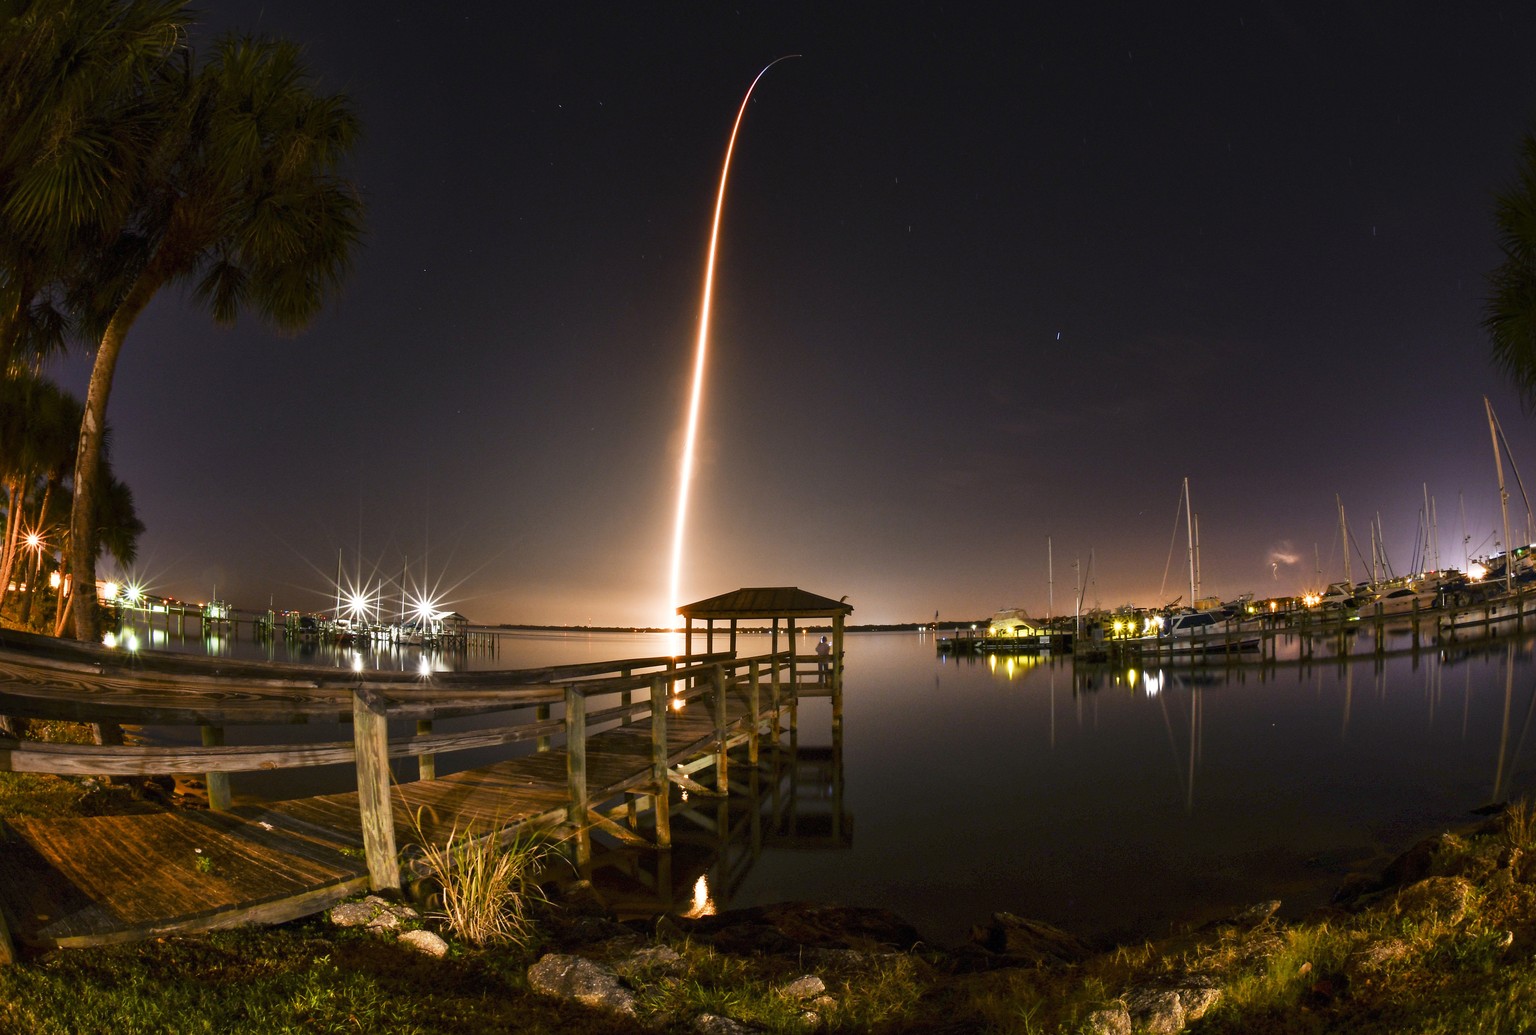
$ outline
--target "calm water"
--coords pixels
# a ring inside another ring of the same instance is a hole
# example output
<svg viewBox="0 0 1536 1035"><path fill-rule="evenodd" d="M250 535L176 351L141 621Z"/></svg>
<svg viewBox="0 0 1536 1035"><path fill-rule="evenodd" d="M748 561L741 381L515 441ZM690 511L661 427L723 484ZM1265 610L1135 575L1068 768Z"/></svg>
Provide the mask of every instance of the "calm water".
<svg viewBox="0 0 1536 1035"><path fill-rule="evenodd" d="M830 763L830 721L825 702L810 702L803 711L799 744L803 755L792 808L760 786L755 848L742 818L754 803L733 797L737 841L704 851L680 843L669 882L722 909L794 898L890 907L938 943L954 942L996 910L1039 918L1086 936L1144 937L1277 896L1293 914L1322 903L1351 869L1379 867L1418 838L1468 821L1474 807L1531 792L1530 727L1536 703L1536 670L1529 640L1456 655L1438 653L1236 671L1073 669L1071 662L940 657L930 636L907 634L850 634L847 643L845 720L840 772ZM642 634L528 634L505 638L499 657L474 656L470 668L507 668L671 653L666 636ZM281 786L243 778L236 792L282 794ZM630 881L616 866L605 878L619 896ZM742 637L742 653L766 652L767 638ZM837 788L846 822L828 834ZM388 667L415 667L414 657L385 658ZM234 644L220 649L253 657L253 644ZM323 777L345 786L349 772Z"/></svg>

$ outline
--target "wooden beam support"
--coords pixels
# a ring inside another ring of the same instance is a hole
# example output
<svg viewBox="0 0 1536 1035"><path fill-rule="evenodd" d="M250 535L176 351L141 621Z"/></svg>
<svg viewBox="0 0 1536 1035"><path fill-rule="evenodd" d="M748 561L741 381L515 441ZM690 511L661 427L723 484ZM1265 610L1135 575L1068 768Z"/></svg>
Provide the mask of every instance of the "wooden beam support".
<svg viewBox="0 0 1536 1035"><path fill-rule="evenodd" d="M614 821L594 810L588 809L586 816L589 825L605 832L630 845L644 847L650 847L649 842L623 825Z"/></svg>
<svg viewBox="0 0 1536 1035"><path fill-rule="evenodd" d="M586 709L585 695L576 686L567 686L565 702L566 750L567 759L568 821L576 828L573 840L577 866L584 866L590 861L591 853L590 831L586 821L588 811Z"/></svg>
<svg viewBox="0 0 1536 1035"><path fill-rule="evenodd" d="M436 779L436 757L434 752L423 752L418 757L418 779L422 781L431 781ZM433 722L429 719L417 720L416 727L417 736L430 735L433 731Z"/></svg>
<svg viewBox="0 0 1536 1035"><path fill-rule="evenodd" d="M361 825L371 887L375 891L397 891L401 888L391 796L386 705L383 696L372 690L359 686L354 692L353 731Z"/></svg>
<svg viewBox="0 0 1536 1035"><path fill-rule="evenodd" d="M209 809L213 811L228 811L232 805L229 774L224 772L207 772L204 777ZM224 747L225 735L223 727L204 724L200 728L203 747Z"/></svg>
<svg viewBox="0 0 1536 1035"><path fill-rule="evenodd" d="M683 773L673 770L668 770L668 779L690 793L708 798L725 797L728 792L709 788L699 783Z"/></svg>
<svg viewBox="0 0 1536 1035"><path fill-rule="evenodd" d="M658 675L652 678L650 685L653 799L655 811L657 848L662 849L671 849L669 762L666 732L669 682Z"/></svg>
<svg viewBox="0 0 1536 1035"><path fill-rule="evenodd" d="M713 714L716 743L716 787L722 795L729 793L728 772L729 761L727 735L727 683L724 666L717 664L712 667L711 678L713 685Z"/></svg>

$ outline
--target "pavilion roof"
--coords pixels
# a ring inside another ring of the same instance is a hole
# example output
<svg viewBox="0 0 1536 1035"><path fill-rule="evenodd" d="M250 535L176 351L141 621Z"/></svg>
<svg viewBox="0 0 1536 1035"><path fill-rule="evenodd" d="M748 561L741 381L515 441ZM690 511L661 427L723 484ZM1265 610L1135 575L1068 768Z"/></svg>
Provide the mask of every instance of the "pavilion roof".
<svg viewBox="0 0 1536 1035"><path fill-rule="evenodd" d="M827 617L851 614L854 608L844 600L835 600L793 587L759 587L739 589L679 607L676 612L685 618L718 619L806 618Z"/></svg>

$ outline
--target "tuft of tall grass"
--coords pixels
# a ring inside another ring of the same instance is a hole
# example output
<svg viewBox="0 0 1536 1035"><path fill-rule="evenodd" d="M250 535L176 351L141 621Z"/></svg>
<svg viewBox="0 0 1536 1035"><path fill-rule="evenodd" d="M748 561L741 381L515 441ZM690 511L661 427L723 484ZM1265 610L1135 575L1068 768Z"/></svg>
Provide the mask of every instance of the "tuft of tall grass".
<svg viewBox="0 0 1536 1035"><path fill-rule="evenodd" d="M444 842L438 845L423 835L420 813L414 819L418 840L415 844L423 876L437 887L428 900L428 915L443 921L456 937L478 946L501 944L527 950L536 936L532 910L548 902L536 880L558 847L558 842L536 832L518 831L514 836L503 835L500 824L491 823L485 833L478 832L472 822L461 829L456 823Z"/></svg>
<svg viewBox="0 0 1536 1035"><path fill-rule="evenodd" d="M1536 811L1528 799L1522 798L1508 805L1504 813L1502 834L1504 842L1509 848L1522 852L1530 851L1536 847Z"/></svg>

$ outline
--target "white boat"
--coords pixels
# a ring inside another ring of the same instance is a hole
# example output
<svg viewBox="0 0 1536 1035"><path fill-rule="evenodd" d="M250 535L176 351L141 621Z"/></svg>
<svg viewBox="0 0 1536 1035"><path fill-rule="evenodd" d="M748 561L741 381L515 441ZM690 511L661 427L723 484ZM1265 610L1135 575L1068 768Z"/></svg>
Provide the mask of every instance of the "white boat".
<svg viewBox="0 0 1536 1035"><path fill-rule="evenodd" d="M1363 619L1408 615L1418 611L1424 611L1436 606L1439 590L1438 584L1430 581L1409 580L1381 585L1357 598L1358 614Z"/></svg>

